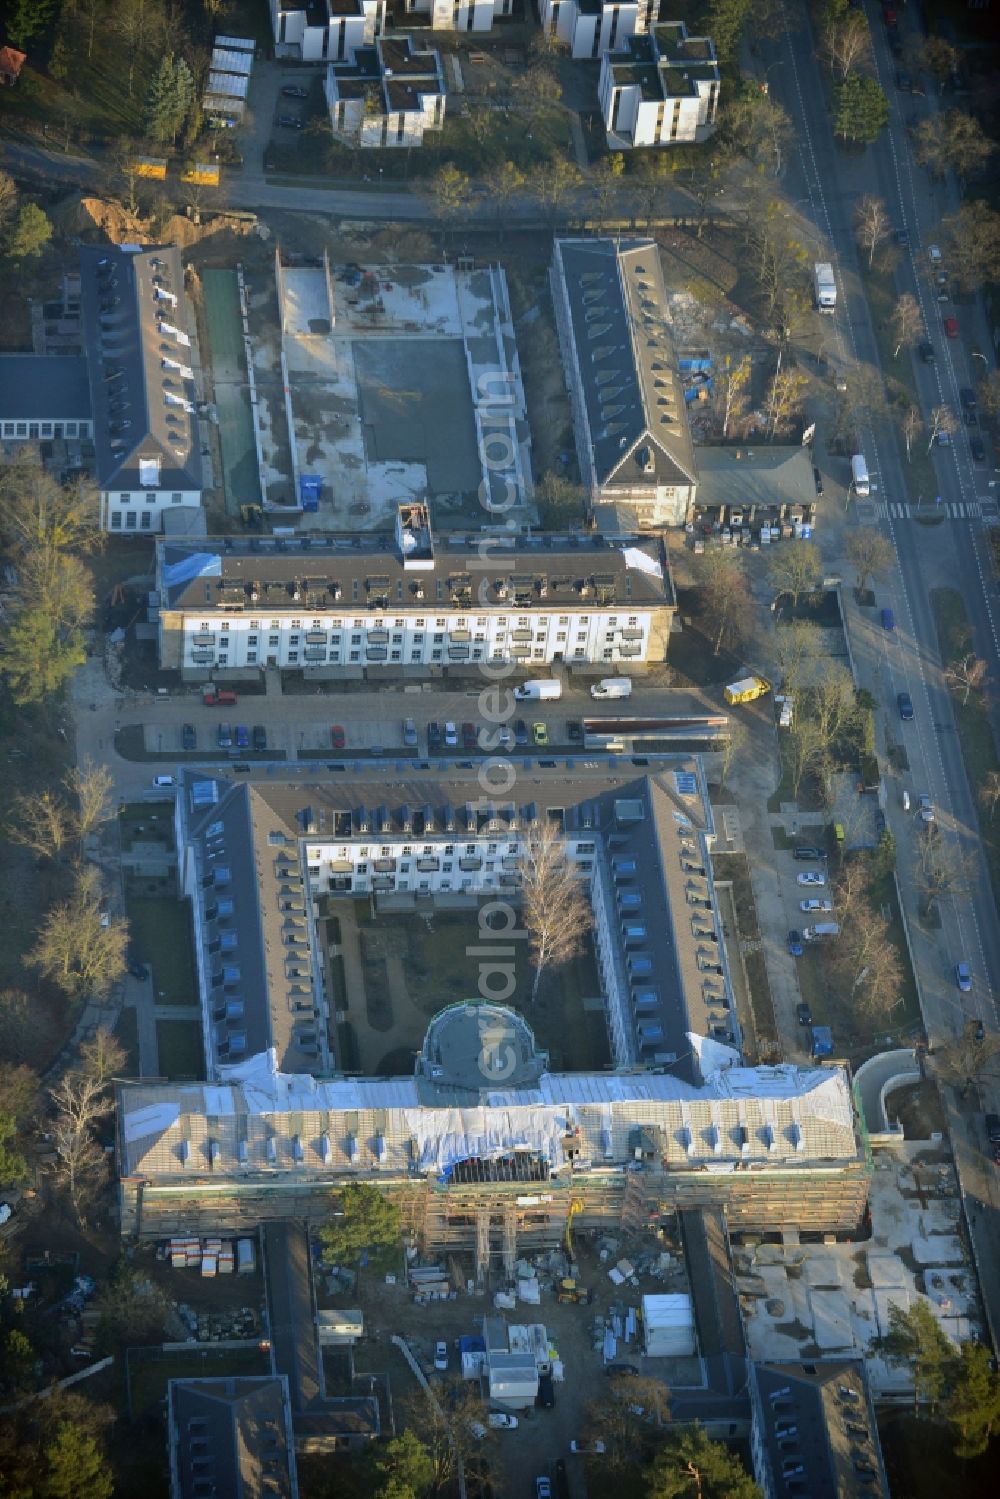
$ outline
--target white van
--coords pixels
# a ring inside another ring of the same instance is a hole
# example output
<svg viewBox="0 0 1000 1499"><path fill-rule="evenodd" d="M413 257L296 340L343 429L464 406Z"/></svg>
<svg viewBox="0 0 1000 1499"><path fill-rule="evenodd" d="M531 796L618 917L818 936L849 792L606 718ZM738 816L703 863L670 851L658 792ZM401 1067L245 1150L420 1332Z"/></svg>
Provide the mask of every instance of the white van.
<svg viewBox="0 0 1000 1499"><path fill-rule="evenodd" d="M870 492L870 482L865 458L863 454L856 454L851 458L852 474L852 482L851 486L854 493L859 496L868 496Z"/></svg>
<svg viewBox="0 0 1000 1499"><path fill-rule="evenodd" d="M631 679L624 677L617 678L605 678L590 687L591 696L596 699L617 699L630 697L632 689Z"/></svg>
<svg viewBox="0 0 1000 1499"><path fill-rule="evenodd" d="M820 923L811 927L804 927L802 933L804 941L811 941L824 938L833 938L838 936L841 930L838 923Z"/></svg>
<svg viewBox="0 0 1000 1499"><path fill-rule="evenodd" d="M153 787L162 789L173 788L175 784L175 778L171 775L158 775L153 778L152 783Z"/></svg>

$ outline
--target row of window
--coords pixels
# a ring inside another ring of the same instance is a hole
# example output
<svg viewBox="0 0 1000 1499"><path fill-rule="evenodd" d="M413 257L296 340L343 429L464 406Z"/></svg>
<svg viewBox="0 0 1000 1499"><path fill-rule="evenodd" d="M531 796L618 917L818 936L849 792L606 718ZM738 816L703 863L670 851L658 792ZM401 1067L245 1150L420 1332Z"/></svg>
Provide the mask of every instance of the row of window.
<svg viewBox="0 0 1000 1499"><path fill-rule="evenodd" d="M147 492L142 495L133 496L130 492L122 492L117 496L118 504L123 505L128 505L132 503L134 498L137 503L143 496L146 504L155 504L160 497L159 492ZM175 492L170 495L170 504L181 504L183 499L183 493Z"/></svg>
<svg viewBox="0 0 1000 1499"><path fill-rule="evenodd" d="M416 845L395 845L379 846L377 857L386 858L402 856L432 857L438 855L451 856L472 857L483 852L483 844L479 842L459 846L454 844L438 845L433 844L421 846L419 852L415 854ZM597 845L591 841L577 843L574 848L570 845L569 852L576 855L593 854ZM360 859L375 857L373 846L365 845L356 849ZM330 857L344 859L350 857L350 850L346 845L336 849ZM486 855L496 855L501 847L497 841L486 844ZM521 840L515 840L504 844L504 849L507 853L516 852ZM310 865L310 874L316 877L319 873L319 865Z"/></svg>
<svg viewBox="0 0 1000 1499"><path fill-rule="evenodd" d="M402 631L409 628L423 630L427 625L426 618L416 618L411 621L396 618L391 625L377 617L369 620L356 619L350 623L336 619L329 620L313 619L307 627L314 631L329 629L336 631L352 629L358 631L373 629ZM435 630L468 630L485 631L492 622L488 619L466 620L462 618L450 620L439 618L434 620ZM510 627L526 630L539 627L539 620L523 617L515 621L502 618L492 621L498 630ZM623 617L611 616L604 621L608 628L636 627L640 624L637 616ZM301 630L303 626L302 618L286 621L271 619L269 629L275 632L285 626L293 630ZM222 632L227 632L232 628L229 621L214 622L203 620L199 626L200 632L210 632L217 623ZM251 632L263 630L261 619L250 619L248 625ZM590 617L585 615L577 619L577 628L590 624ZM569 626L570 616L559 616L556 621L559 626ZM254 643L252 635L249 643Z"/></svg>
<svg viewBox="0 0 1000 1499"><path fill-rule="evenodd" d="M91 423L87 421L45 422L26 422L4 421L2 425L3 438L19 438L33 440L67 438L89 438L92 434Z"/></svg>
<svg viewBox="0 0 1000 1499"><path fill-rule="evenodd" d="M411 652L404 663L402 651L397 649L377 657L355 648L347 653L349 663L359 663L363 660L381 660L417 665L423 664L425 657L420 651ZM321 650L308 649L302 653L302 660L310 665L339 664L344 658L344 651L333 648L328 654ZM472 646L467 654L457 657L453 646L447 653L451 660L491 660L501 663L513 658L503 653L495 653L488 657L485 647ZM213 649L194 646L190 652L192 663L199 665L212 664L214 657ZM545 661L549 653L543 646L517 653L517 659L523 661ZM580 646L562 653L568 659L586 659L588 654L586 646ZM299 650L291 649L286 653L285 662L292 667L299 664L300 654ZM259 652L255 649L247 649L246 664L251 667L259 664ZM442 662L446 654L444 648L434 648L429 655L430 662ZM229 665L227 649L220 644L218 665L223 668ZM612 646L603 649L600 656L604 660L611 660L617 654ZM150 513L142 513L143 529L149 529ZM623 657L638 654L636 650L625 648L618 653ZM130 529L135 529L135 512L130 512L127 517Z"/></svg>

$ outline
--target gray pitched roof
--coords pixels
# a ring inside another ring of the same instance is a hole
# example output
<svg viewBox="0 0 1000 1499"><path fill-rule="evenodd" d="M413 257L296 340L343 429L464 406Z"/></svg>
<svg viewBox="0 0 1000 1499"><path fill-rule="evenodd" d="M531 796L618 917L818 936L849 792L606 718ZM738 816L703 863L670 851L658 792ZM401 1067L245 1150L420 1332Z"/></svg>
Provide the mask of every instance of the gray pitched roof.
<svg viewBox="0 0 1000 1499"><path fill-rule="evenodd" d="M225 1494L230 1499L253 1499L266 1493L277 1499L296 1499L298 1491L287 1387L283 1378L269 1377L221 1377L168 1381L171 1476L171 1499L194 1499L207 1494Z"/></svg>
<svg viewBox="0 0 1000 1499"><path fill-rule="evenodd" d="M839 1499L846 1495L864 1494L876 1499L889 1493L864 1364L854 1360L820 1359L808 1362L755 1363L753 1371L761 1448L776 1483L784 1471L797 1478L810 1499Z"/></svg>
<svg viewBox="0 0 1000 1499"><path fill-rule="evenodd" d="M195 396L181 255L176 247L119 248L111 246L88 246L81 248L81 300L94 424L97 481L100 489L193 491L202 488L200 449L194 408Z"/></svg>
<svg viewBox="0 0 1000 1499"><path fill-rule="evenodd" d="M40 355L13 353L0 356L0 420L88 420L91 414L91 402L86 359L80 356Z"/></svg>
<svg viewBox="0 0 1000 1499"><path fill-rule="evenodd" d="M653 241L557 240L555 249L568 299L577 366L588 423L597 485L630 487L657 484L687 488L698 482L694 451L668 323L665 291L657 246Z"/></svg>
<svg viewBox="0 0 1000 1499"><path fill-rule="evenodd" d="M800 445L773 445L761 441L735 445L698 447L699 485L697 499L698 508L742 504L769 507L781 504L805 505L816 500L811 458L808 449Z"/></svg>

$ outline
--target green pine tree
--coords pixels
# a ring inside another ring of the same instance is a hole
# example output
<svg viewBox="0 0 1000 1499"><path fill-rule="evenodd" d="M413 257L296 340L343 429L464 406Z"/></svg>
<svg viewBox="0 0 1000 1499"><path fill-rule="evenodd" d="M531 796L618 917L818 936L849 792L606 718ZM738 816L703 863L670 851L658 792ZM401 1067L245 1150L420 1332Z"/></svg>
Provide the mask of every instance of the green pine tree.
<svg viewBox="0 0 1000 1499"><path fill-rule="evenodd" d="M147 132L151 140L159 144L166 144L175 138L178 127L178 118L182 110L177 71L173 55L168 53L161 60L153 76L147 98Z"/></svg>
<svg viewBox="0 0 1000 1499"><path fill-rule="evenodd" d="M887 96L874 78L852 72L834 87L834 130L836 135L865 144L873 144L888 123L889 103Z"/></svg>
<svg viewBox="0 0 1000 1499"><path fill-rule="evenodd" d="M0 637L0 670L6 676L14 703L19 706L43 701L61 690L77 666L82 665L86 658L82 635L75 629L63 635L46 610L25 608L20 610Z"/></svg>
<svg viewBox="0 0 1000 1499"><path fill-rule="evenodd" d="M48 243L52 236L52 226L46 214L37 204L29 202L20 207L17 219L8 239L7 250L12 259L18 261L37 258Z"/></svg>
<svg viewBox="0 0 1000 1499"><path fill-rule="evenodd" d="M48 1470L42 1485L36 1492L45 1499L112 1499L114 1484L105 1459L93 1438L72 1422L63 1420L58 1426L54 1436L43 1451Z"/></svg>

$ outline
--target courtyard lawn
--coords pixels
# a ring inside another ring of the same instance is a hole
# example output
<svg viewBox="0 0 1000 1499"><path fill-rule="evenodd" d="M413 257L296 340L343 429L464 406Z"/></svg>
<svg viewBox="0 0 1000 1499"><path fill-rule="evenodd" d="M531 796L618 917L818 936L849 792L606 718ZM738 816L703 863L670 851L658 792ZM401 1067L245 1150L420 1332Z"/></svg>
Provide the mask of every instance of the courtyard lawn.
<svg viewBox="0 0 1000 1499"><path fill-rule="evenodd" d="M156 1003L191 1005L200 1002L193 962L191 930L187 905L172 897L146 898L136 891L145 882L132 880L127 885L126 899L131 951L139 962L151 967Z"/></svg>
<svg viewBox="0 0 1000 1499"><path fill-rule="evenodd" d="M156 1023L159 1074L170 1079L200 1078L204 1076L203 1050L200 1023L195 1019L174 1020L160 1019Z"/></svg>
<svg viewBox="0 0 1000 1499"><path fill-rule="evenodd" d="M609 1059L599 980L590 941L578 959L544 974L536 1003L531 1003L533 972L524 935L508 940L480 930L476 913L470 911L400 912L384 913L372 921L367 903L357 903L365 992L363 1003L369 1027L385 1034L385 1051L402 1056L421 1047L425 1022L446 1005L464 1000L495 999L524 1012L555 1070L584 1071L603 1067ZM401 978L410 1002L403 1010L395 989ZM506 972L511 968L515 987L506 994ZM499 958L491 949L504 948Z"/></svg>
<svg viewBox="0 0 1000 1499"><path fill-rule="evenodd" d="M156 1350L143 1348L130 1350L128 1361L128 1396L130 1417L134 1421L159 1413L161 1402L166 1397L168 1380L175 1379L265 1375L270 1372L269 1356L258 1348L236 1349L221 1349L201 1347L187 1352L174 1352L159 1356Z"/></svg>

